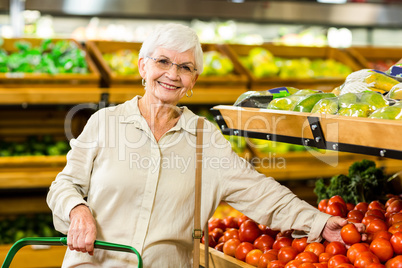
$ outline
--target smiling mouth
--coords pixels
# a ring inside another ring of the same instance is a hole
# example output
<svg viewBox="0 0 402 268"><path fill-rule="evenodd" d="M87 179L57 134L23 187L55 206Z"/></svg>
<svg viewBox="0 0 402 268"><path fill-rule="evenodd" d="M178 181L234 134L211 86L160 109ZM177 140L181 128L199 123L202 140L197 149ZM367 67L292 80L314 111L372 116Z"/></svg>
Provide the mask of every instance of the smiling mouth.
<svg viewBox="0 0 402 268"><path fill-rule="evenodd" d="M166 84L162 82L158 82L160 85L168 89L177 89L181 87L179 87L174 86L167 84Z"/></svg>

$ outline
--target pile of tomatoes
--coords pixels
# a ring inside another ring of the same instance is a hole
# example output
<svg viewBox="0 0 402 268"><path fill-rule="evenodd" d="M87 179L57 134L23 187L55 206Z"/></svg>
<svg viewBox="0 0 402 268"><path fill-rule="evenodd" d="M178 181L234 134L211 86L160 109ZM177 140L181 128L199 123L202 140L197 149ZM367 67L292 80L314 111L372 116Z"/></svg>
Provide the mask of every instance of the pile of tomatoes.
<svg viewBox="0 0 402 268"><path fill-rule="evenodd" d="M355 205L345 203L341 196L334 196L327 200L322 200L318 207L320 211L336 216L346 217L349 223L342 228L341 235L344 243L336 241L332 242L324 241L320 243L316 242L308 243L307 237L299 238L291 238L292 230L281 232L273 230L266 226L257 223L244 215L237 217L227 216L222 219L218 218L211 218L208 223L209 235L209 246L226 254L256 267L263 268L362 268L402 268L402 198L398 196L389 196L386 204L376 201L368 203L362 202ZM364 242L361 235L352 223L364 223L366 227ZM204 243L204 236L201 241Z"/></svg>

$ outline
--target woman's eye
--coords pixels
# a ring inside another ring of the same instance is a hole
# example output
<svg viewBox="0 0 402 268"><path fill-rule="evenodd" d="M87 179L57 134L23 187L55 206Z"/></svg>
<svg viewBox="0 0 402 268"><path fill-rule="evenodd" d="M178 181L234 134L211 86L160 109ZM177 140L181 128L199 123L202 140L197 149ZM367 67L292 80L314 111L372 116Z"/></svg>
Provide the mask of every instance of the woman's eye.
<svg viewBox="0 0 402 268"><path fill-rule="evenodd" d="M170 61L165 59L160 59L157 61L161 64L165 65L169 65L170 63Z"/></svg>
<svg viewBox="0 0 402 268"><path fill-rule="evenodd" d="M183 71L185 71L189 72L190 71L191 73L191 67L187 65L182 65L181 67Z"/></svg>

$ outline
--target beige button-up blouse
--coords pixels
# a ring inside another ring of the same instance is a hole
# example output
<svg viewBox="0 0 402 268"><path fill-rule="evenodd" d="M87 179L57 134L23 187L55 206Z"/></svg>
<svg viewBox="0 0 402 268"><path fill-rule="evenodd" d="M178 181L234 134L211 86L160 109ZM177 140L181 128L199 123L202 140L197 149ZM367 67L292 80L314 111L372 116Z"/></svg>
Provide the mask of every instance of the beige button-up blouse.
<svg viewBox="0 0 402 268"><path fill-rule="evenodd" d="M171 129L157 142L139 111L138 96L120 105L101 109L90 118L82 133L77 138L71 140L71 150L67 156L67 165L58 175L50 188L47 199L48 204L53 212L55 229L66 234L69 224L69 214L72 208L79 204L86 204L92 211L97 223L98 240L130 245L139 251L143 259L144 267L190 267L192 263L192 237L194 206L196 122L198 117L185 107L177 125ZM229 143L212 123L206 121L204 127L201 219L204 224L213 214L221 200L258 222L280 230L296 229L307 233L310 242L320 240L321 232L329 216L296 197L292 192L271 178L258 173L250 164L233 152ZM99 264L103 267L136 267L136 256L133 254L96 249L93 256L67 249L63 267L89 262Z"/></svg>

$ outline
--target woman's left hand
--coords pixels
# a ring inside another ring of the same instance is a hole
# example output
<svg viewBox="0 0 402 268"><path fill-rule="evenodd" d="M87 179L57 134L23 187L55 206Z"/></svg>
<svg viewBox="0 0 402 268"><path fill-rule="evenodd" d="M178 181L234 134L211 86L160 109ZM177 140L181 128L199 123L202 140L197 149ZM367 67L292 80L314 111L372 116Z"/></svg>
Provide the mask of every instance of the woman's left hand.
<svg viewBox="0 0 402 268"><path fill-rule="evenodd" d="M342 227L349 223L346 218L342 218L338 216L331 216L333 217L329 218L323 230L322 234L323 238L330 242L337 241L344 243L344 242L341 236L341 231ZM362 241L363 241L367 240L367 236L368 235L364 234L365 229L365 225L361 223L354 223L357 229L362 235Z"/></svg>

